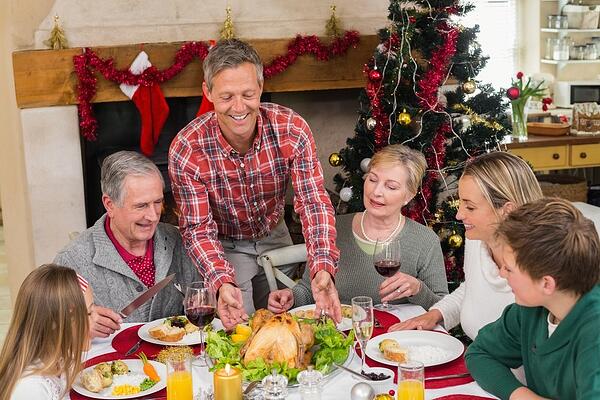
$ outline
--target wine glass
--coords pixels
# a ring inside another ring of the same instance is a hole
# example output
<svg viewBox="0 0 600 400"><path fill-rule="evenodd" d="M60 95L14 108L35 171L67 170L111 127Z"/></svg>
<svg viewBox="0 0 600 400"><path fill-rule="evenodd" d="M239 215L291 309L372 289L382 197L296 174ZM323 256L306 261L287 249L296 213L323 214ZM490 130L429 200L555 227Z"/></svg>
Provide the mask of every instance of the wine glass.
<svg viewBox="0 0 600 400"><path fill-rule="evenodd" d="M203 282L193 282L187 287L183 303L186 316L191 323L199 328L200 338L202 347L205 342L204 333L204 328L212 322L215 316L216 310L216 297L214 291L208 285ZM194 361L194 365L205 366L209 366L206 354L206 345L204 344L203 357L198 356Z"/></svg>
<svg viewBox="0 0 600 400"><path fill-rule="evenodd" d="M371 337L373 332L374 319L373 310L373 302L372 298L364 296L358 296L351 299L352 312L352 320L355 336L360 345L362 358L361 363L361 372L364 371L365 358L366 354L366 346L368 341Z"/></svg>
<svg viewBox="0 0 600 400"><path fill-rule="evenodd" d="M393 276L400 268L401 264L400 253L400 245L398 241L378 241L375 243L373 255L373 261L375 270L381 275L386 278ZM382 309L387 310L391 308L386 300L382 305Z"/></svg>

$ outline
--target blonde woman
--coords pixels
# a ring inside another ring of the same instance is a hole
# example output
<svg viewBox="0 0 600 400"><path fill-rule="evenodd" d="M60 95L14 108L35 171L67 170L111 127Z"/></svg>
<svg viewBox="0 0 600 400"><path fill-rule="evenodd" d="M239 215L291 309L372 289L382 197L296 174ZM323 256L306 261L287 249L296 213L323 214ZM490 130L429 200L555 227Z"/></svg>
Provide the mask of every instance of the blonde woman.
<svg viewBox="0 0 600 400"><path fill-rule="evenodd" d="M89 348L89 334L88 311L93 303L93 295L85 280L76 274L73 269L50 264L41 266L29 274L23 283L18 293L10 326L0 356L0 400L54 400L69 399L68 393L81 367L82 352Z"/></svg>
<svg viewBox="0 0 600 400"><path fill-rule="evenodd" d="M493 152L478 157L467 165L459 182L460 205L456 218L464 223L466 239L464 262L465 281L452 293L431 307L429 311L423 315L393 325L389 330L420 329L432 329L440 322L448 330L460 324L465 333L472 339L476 337L480 328L498 319L506 306L514 302L514 295L506 280L500 276L499 269L502 265L501 248L495 238L495 228L510 212L524 204L540 199L543 195L536 177L527 163L518 157L505 152Z"/></svg>
<svg viewBox="0 0 600 400"><path fill-rule="evenodd" d="M349 305L352 297L359 295L372 297L374 302L408 302L428 308L448 293L443 257L438 236L430 229L401 215L401 209L416 195L426 168L426 162L423 154L402 145L397 144L385 147L373 156L364 180L364 212L337 216L336 227L338 234L336 245L340 250L339 270L335 282L341 302ZM293 288L272 292L269 298L269 309L275 312L285 311L293 305L297 306L314 303L309 283L309 277L307 272L303 280ZM401 249L401 268L394 275L385 279L376 272L373 263L374 246L377 241L398 241Z"/></svg>

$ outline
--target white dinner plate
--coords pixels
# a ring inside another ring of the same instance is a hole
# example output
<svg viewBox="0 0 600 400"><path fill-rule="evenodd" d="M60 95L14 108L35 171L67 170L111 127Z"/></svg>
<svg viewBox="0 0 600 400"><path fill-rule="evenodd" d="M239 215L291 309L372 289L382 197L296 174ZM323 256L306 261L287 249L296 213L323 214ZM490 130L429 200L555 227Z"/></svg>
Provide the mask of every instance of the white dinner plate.
<svg viewBox="0 0 600 400"><path fill-rule="evenodd" d="M89 391L81 384L80 378L83 373L94 368L94 366L88 367L79 373L72 388L78 393L91 398L100 399L130 399L145 396L159 391L166 387L167 376L166 365L155 361L149 360L149 361L154 367L160 377L160 381L158 382L151 388L136 394L115 396L111 395L114 384L97 393ZM144 375L143 368L143 364L141 360L131 359L121 359L126 364L131 372L138 374Z"/></svg>
<svg viewBox="0 0 600 400"><path fill-rule="evenodd" d="M138 337L147 342L161 345L174 346L185 346L196 345L201 343L199 331L187 334L180 340L176 342L169 342L160 340L152 337L149 333L150 329L163 323L168 318L161 318L144 324L138 331ZM212 323L213 330L217 330L224 329L222 322L217 318L215 318Z"/></svg>
<svg viewBox="0 0 600 400"><path fill-rule="evenodd" d="M352 320L351 318L343 317L341 322L336 326L339 331L344 331L351 330L352 328ZM295 315L295 313L299 311L314 310L316 306L315 304L309 304L311 305L307 305L294 308L289 310L288 312L293 315ZM351 306L346 305L342 305L342 307L350 307L351 310Z"/></svg>
<svg viewBox="0 0 600 400"><path fill-rule="evenodd" d="M408 350L408 356L409 360L422 362L426 367L443 364L456 359L464 352L464 345L456 338L448 334L433 331L415 330L408 331L398 331L386 333L375 337L368 341L366 351L366 355L370 358L381 363L393 366L397 366L397 362L388 360L384 358L383 353L379 351L379 343L385 339L395 339L400 345Z"/></svg>

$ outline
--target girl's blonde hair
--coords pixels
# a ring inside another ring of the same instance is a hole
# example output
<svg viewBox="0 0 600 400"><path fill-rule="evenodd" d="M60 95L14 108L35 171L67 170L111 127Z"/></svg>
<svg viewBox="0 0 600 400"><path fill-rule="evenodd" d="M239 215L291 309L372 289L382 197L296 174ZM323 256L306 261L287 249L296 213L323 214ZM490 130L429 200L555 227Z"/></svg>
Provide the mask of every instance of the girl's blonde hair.
<svg viewBox="0 0 600 400"><path fill-rule="evenodd" d="M400 144L396 144L386 146L373 155L368 167L369 172L374 167L380 165L402 165L408 170L408 177L407 188L414 196L418 191L423 177L426 171L427 165L424 155L420 152Z"/></svg>
<svg viewBox="0 0 600 400"><path fill-rule="evenodd" d="M474 179L491 207L496 211L508 202L512 202L517 207L542 198L543 194L539 184L531 168L524 160L510 153L498 151L482 155L469 162L465 168L462 176L469 176Z"/></svg>
<svg viewBox="0 0 600 400"><path fill-rule="evenodd" d="M79 284L76 272L72 269L51 264L46 264L36 269L27 276L18 293L9 329L0 356L0 400L9 400L18 380L25 375L33 375L58 376L64 373L66 377L66 392L70 389L81 366L82 353L87 346L89 329L88 314L84 296Z"/></svg>

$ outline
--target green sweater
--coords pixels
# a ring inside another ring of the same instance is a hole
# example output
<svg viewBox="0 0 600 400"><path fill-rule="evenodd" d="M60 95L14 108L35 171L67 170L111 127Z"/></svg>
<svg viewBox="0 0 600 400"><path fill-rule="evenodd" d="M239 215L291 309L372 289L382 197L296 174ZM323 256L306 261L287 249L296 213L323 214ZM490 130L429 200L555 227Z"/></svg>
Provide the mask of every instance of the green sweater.
<svg viewBox="0 0 600 400"><path fill-rule="evenodd" d="M465 358L469 371L482 388L503 399L508 399L512 392L522 386L509 369L524 366L528 389L545 398L566 400L579 399L600 399L600 285L596 285L594 289L582 297L558 326L552 335L548 338L548 310L542 307L525 307L514 304L508 306L498 320L482 328L473 344L468 348Z"/></svg>

